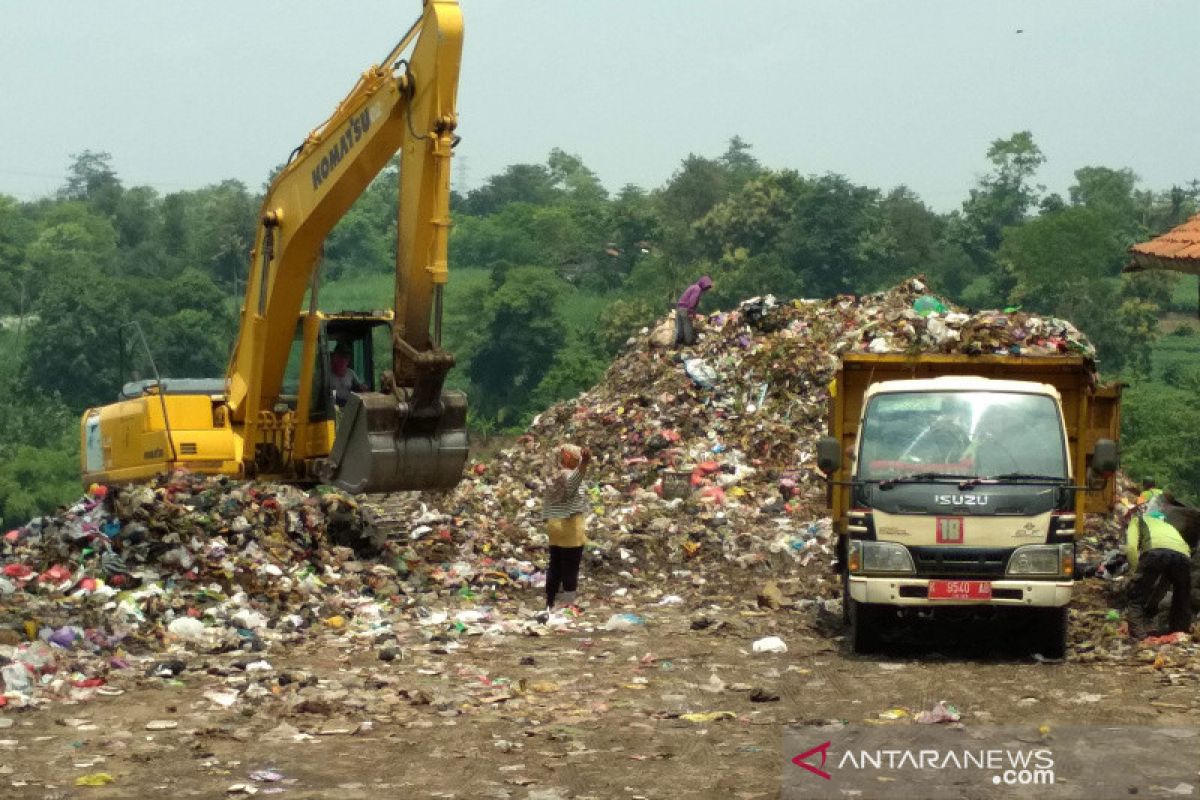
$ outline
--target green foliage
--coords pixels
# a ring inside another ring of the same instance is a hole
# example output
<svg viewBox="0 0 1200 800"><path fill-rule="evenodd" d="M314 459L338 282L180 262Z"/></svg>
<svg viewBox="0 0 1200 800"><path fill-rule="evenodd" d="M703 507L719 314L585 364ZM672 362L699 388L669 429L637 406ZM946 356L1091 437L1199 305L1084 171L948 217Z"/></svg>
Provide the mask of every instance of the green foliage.
<svg viewBox="0 0 1200 800"><path fill-rule="evenodd" d="M60 395L72 408L81 409L94 402L114 396L120 383L118 327L125 321L125 306L116 282L103 279L103 273L94 265L68 263L57 267L34 307L35 321L30 325L24 353L23 380L34 392Z"/></svg>
<svg viewBox="0 0 1200 800"><path fill-rule="evenodd" d="M17 379L16 369L19 359L13 355L22 343L14 334L0 334L0 340L5 356L0 362L0 429L6 433L0 439L0 532L24 523L30 518L50 511L60 504L68 502L80 493L78 451L78 418L53 395L30 394L27 385Z"/></svg>
<svg viewBox="0 0 1200 800"><path fill-rule="evenodd" d="M664 223L677 231L685 230L711 210L728 195L731 182L726 170L718 160L708 159L692 154L687 157L668 183L658 194L659 212Z"/></svg>
<svg viewBox="0 0 1200 800"><path fill-rule="evenodd" d="M1182 389L1159 383L1146 382L1133 385L1124 392L1122 403L1122 462L1124 470L1138 479L1151 479L1189 502L1200 502L1200 460L1195 456L1200 450L1200 409L1196 408L1194 384Z"/></svg>
<svg viewBox="0 0 1200 800"><path fill-rule="evenodd" d="M611 355L616 353L624 346L628 339L642 328L654 324L666 311L643 297L613 300L604 309L599 316L597 324L598 340L603 352Z"/></svg>
<svg viewBox="0 0 1200 800"><path fill-rule="evenodd" d="M209 273L221 287L230 287L230 295L235 296L244 290L250 252L253 245L258 208L258 199L251 196L241 181L228 180L185 196L182 202L185 228L182 247L179 251L186 262Z"/></svg>
<svg viewBox="0 0 1200 800"><path fill-rule="evenodd" d="M553 402L572 396L600 379L606 361L633 333L664 318L685 286L707 273L716 281L701 308L712 311L757 294L818 297L878 290L923 272L936 291L977 310L1019 303L1025 308L1072 319L1097 343L1104 372L1140 381L1124 414L1133 436L1148 437L1133 452L1134 467L1188 480L1195 447L1164 461L1165 403L1200 388L1200 336L1157 337L1161 311L1196 312L1196 280L1159 272L1121 276L1127 247L1180 223L1198 209L1200 182L1160 190L1141 188L1132 170L1092 165L1079 168L1066 197L1045 194L1035 178L1046 158L1027 130L990 142L981 177L957 211L937 214L904 185L885 192L834 175L814 176L762 166L746 141L735 135L717 157L690 153L657 189L628 185L611 195L580 157L556 147L541 164L514 164L465 195L453 195L450 249L452 277L446 291L444 345L460 358L447 385L471 391L471 427L495 431L511 428ZM12 388L0 407L2 428L23 432L0 441L0 514L21 516L70 499L74 486L77 410L109 400L123 380L150 375L149 364L126 322L137 321L164 376L219 376L233 336L261 199L236 180L160 197L152 188L123 186L107 153L86 151L74 157L58 197L28 204L0 195L0 375ZM394 160L339 221L324 243L320 305L327 310L387 308L393 300L398 169ZM6 332L21 327L19 344Z"/></svg>
<svg viewBox="0 0 1200 800"><path fill-rule="evenodd" d="M503 425L515 424L527 410L528 399L550 369L566 335L566 329L556 308L556 296L565 289L562 283L551 271L537 267L518 267L510 270L499 288L487 298L482 311L482 337L469 355L468 376L476 389L477 405L482 413L495 418Z"/></svg>
<svg viewBox="0 0 1200 800"><path fill-rule="evenodd" d="M981 179L977 187L970 190L969 196L963 205L963 214L966 224L961 243L982 266L987 263L987 253L994 253L1001 243L1005 228L1021 224L1030 209L1036 205L1040 188L1030 184L1034 176L1046 159L1029 131L1020 131L1005 139L993 140L987 152L987 158L992 164L993 170Z"/></svg>
<svg viewBox="0 0 1200 800"><path fill-rule="evenodd" d="M635 185L625 185L609 205L609 241L605 243L605 253L611 260L611 269L606 272L605 288L613 288L621 283L641 260L650 255L655 245L662 237L662 223L657 214L654 201L650 195Z"/></svg>
<svg viewBox="0 0 1200 800"><path fill-rule="evenodd" d="M1170 307L1174 293L1175 287L1181 277L1178 273L1160 270L1142 272L1122 275L1122 296L1142 300L1153 305L1158 309L1165 310Z"/></svg>
<svg viewBox="0 0 1200 800"><path fill-rule="evenodd" d="M111 154L104 152L95 152L87 150L74 156L65 185L61 188L59 194L60 198L85 202L100 214L109 215L114 213L123 193L123 188L111 164Z"/></svg>
<svg viewBox="0 0 1200 800"><path fill-rule="evenodd" d="M747 182L763 174L765 170L757 159L751 154L752 146L739 136L736 135L730 139L726 150L719 160L727 172L729 185L732 190L740 189Z"/></svg>
<svg viewBox="0 0 1200 800"><path fill-rule="evenodd" d="M1200 387L1200 366L1190 366L1178 361L1172 361L1163 366L1160 376L1161 382L1174 388L1195 393Z"/></svg>
<svg viewBox="0 0 1200 800"><path fill-rule="evenodd" d="M28 298L26 284L29 278L29 269L25 264L25 251L37 235L37 227L28 209L10 197L0 194L0 314L20 314Z"/></svg>
<svg viewBox="0 0 1200 800"><path fill-rule="evenodd" d="M535 239L531 235L533 206L524 203L508 205L499 213L487 216L457 216L451 232L450 249L453 266L463 269L484 269L500 275L514 264L539 264L540 252Z"/></svg>
<svg viewBox="0 0 1200 800"><path fill-rule="evenodd" d="M594 172L587 168L579 157L569 154L558 148L554 148L548 157L547 164L550 176L556 187L560 188L569 202L587 205L604 203L608 198L608 193Z"/></svg>
<svg viewBox="0 0 1200 800"><path fill-rule="evenodd" d="M510 203L525 203L533 205L551 205L560 199L561 191L555 184L555 177L548 168L541 165L519 164L509 166L503 173L491 177L483 186L468 193L459 210L463 213L482 216L496 213Z"/></svg>
<svg viewBox="0 0 1200 800"><path fill-rule="evenodd" d="M372 182L363 194L337 223L326 239L322 267L324 279L334 280L344 276L371 274L393 275L395 264L399 170L397 160L393 160Z"/></svg>
<svg viewBox="0 0 1200 800"><path fill-rule="evenodd" d="M1071 186L1069 192L1072 204L1097 212L1122 234L1131 236L1137 226L1137 210L1134 192L1138 177L1129 169L1116 170L1105 167L1082 167L1075 171L1076 184Z"/></svg>
<svg viewBox="0 0 1200 800"><path fill-rule="evenodd" d="M558 351L550 368L543 377L530 397L527 414L536 413L562 399L576 396L590 388L598 382L607 367L607 362L591 348L576 339Z"/></svg>
<svg viewBox="0 0 1200 800"><path fill-rule="evenodd" d="M1136 375L1143 376L1149 374L1151 367L1151 347L1159 336L1158 319L1158 306L1144 300L1129 298L1121 303L1118 316L1120 323L1120 329L1125 339L1124 345L1126 369Z"/></svg>
<svg viewBox="0 0 1200 800"><path fill-rule="evenodd" d="M1117 277L1124 259L1124 249L1103 214L1084 207L1071 207L1055 213L1039 217L1023 225L1006 229L998 257L1003 268L1015 281L1008 298L1009 302L1044 312L1054 312L1062 302L1061 294L1085 291L1099 279Z"/></svg>
<svg viewBox="0 0 1200 800"><path fill-rule="evenodd" d="M5 448L4 460L0 465L0 525L5 529L23 524L33 517L53 511L57 507L65 504L80 494L78 455L65 447L43 448L22 445L14 448Z"/></svg>

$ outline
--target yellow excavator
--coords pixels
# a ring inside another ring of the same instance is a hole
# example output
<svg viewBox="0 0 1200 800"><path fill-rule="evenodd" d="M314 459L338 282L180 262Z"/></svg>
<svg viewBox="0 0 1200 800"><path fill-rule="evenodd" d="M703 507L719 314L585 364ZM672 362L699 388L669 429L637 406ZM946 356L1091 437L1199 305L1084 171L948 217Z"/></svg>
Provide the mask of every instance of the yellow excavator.
<svg viewBox="0 0 1200 800"><path fill-rule="evenodd" d="M425 0L422 16L381 63L366 70L327 121L309 135L268 188L260 214L235 346L224 379L155 379L126 383L116 403L85 411L80 427L83 482L118 484L142 481L177 469L258 479L332 484L353 493L452 488L460 480L468 451L465 395L442 387L455 358L440 347L443 290L448 278L450 162L456 140L456 97L461 58L462 18L458 0ZM320 254L327 234L396 153L400 153L398 235L394 311L326 313L317 309ZM390 345L393 368L376 376L376 352ZM341 394L350 372L355 392Z"/></svg>

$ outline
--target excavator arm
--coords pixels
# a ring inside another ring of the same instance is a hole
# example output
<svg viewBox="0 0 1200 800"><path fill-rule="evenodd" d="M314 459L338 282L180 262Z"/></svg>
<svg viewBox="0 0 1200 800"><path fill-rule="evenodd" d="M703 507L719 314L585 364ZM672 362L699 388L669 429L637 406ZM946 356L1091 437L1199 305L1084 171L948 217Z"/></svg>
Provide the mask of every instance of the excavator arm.
<svg viewBox="0 0 1200 800"><path fill-rule="evenodd" d="M456 124L455 102L461 57L462 21L458 0L426 0L421 18L380 64L367 70L328 120L310 134L270 185L262 206L248 278L237 342L227 372L227 403L231 420L243 427L245 447L252 448L280 427L277 405L298 317L326 236L394 154L400 152L399 213L392 371L379 392L354 396L344 410L330 454L316 467L320 478L353 491L447 488L458 482L466 457L465 396L441 390L453 357L440 349L442 287L446 284L451 152Z"/></svg>

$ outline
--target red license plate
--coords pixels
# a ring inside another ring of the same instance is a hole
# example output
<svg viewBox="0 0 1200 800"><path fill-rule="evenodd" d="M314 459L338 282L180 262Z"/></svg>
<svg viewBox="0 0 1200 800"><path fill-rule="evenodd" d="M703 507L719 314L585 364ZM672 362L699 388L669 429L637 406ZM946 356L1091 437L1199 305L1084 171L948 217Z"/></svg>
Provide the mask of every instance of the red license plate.
<svg viewBox="0 0 1200 800"><path fill-rule="evenodd" d="M992 587L990 582L984 581L964 581L934 580L929 582L928 593L928 598L932 600L990 600L992 596Z"/></svg>

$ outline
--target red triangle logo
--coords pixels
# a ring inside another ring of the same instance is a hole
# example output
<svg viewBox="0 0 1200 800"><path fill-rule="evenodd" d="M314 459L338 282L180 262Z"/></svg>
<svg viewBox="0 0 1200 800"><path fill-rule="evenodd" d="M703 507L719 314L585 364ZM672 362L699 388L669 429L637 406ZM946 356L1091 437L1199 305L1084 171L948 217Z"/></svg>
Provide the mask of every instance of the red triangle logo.
<svg viewBox="0 0 1200 800"><path fill-rule="evenodd" d="M809 771L827 780L831 780L831 775L823 770L826 763L828 750L831 745L831 741L827 741L802 753L797 755L792 759L792 763ZM808 763L807 759L819 752L820 754L820 768L812 764Z"/></svg>

